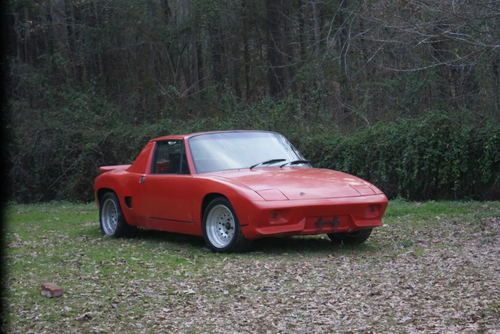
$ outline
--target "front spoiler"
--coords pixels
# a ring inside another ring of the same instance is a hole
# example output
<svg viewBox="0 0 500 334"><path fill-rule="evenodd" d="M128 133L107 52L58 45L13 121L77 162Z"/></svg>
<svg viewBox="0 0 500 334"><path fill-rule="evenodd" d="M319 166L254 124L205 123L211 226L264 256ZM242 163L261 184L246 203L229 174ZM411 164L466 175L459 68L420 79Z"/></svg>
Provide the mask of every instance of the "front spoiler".
<svg viewBox="0 0 500 334"><path fill-rule="evenodd" d="M276 235L306 235L356 231L357 230L382 226L382 218L388 203L386 196L382 194L376 195L314 200L279 201L264 201L254 202L256 207L255 214L249 217L246 224L242 224L242 231L246 238L253 239Z"/></svg>

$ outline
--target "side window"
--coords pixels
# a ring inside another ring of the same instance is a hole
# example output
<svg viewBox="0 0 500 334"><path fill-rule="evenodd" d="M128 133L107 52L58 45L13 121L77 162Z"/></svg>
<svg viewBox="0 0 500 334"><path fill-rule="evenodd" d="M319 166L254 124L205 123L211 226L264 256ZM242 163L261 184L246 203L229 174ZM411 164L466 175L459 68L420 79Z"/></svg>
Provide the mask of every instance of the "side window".
<svg viewBox="0 0 500 334"><path fill-rule="evenodd" d="M185 155L184 142L181 140L169 140L167 141L161 141L157 142L152 169L152 174L190 174Z"/></svg>

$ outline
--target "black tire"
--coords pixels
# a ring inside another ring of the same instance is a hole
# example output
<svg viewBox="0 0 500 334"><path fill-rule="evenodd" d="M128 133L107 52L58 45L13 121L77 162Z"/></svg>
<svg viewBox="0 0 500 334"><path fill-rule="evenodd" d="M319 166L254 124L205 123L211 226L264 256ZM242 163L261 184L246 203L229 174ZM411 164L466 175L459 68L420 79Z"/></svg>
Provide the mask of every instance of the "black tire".
<svg viewBox="0 0 500 334"><path fill-rule="evenodd" d="M368 229L364 229L353 232L345 233L331 233L327 234L331 241L335 244L358 245L363 243L371 236L372 228Z"/></svg>
<svg viewBox="0 0 500 334"><path fill-rule="evenodd" d="M114 192L107 192L100 198L99 209L99 214L100 228L103 235L115 238L122 237L130 237L135 235L137 231L136 227L130 225L125 221L118 198ZM106 215L104 206L108 206L115 207L117 216L116 219L116 228L113 229L105 226L106 222L106 217L103 216Z"/></svg>
<svg viewBox="0 0 500 334"><path fill-rule="evenodd" d="M241 252L249 250L251 245L251 241L245 238L241 231L241 230L238 218L230 202L226 198L222 197L217 197L210 202L206 208L203 215L203 222L202 226L204 239L207 246L211 251L223 253L224 252ZM221 206L221 205L228 209L232 213L234 220L234 232L232 238L229 243L223 247L219 247L211 241L208 235L207 226L207 220L210 212L217 206Z"/></svg>

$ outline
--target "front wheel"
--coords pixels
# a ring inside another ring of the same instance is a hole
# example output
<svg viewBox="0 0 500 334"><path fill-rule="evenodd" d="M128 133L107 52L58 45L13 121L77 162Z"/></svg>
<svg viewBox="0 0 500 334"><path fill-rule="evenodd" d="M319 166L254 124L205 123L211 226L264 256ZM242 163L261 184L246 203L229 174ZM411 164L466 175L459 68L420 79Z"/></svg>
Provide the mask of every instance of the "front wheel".
<svg viewBox="0 0 500 334"><path fill-rule="evenodd" d="M243 236L238 219L229 201L226 198L220 197L211 201L204 212L203 221L203 234L206 244L212 251L217 252L243 251L248 249L250 245L250 241Z"/></svg>
<svg viewBox="0 0 500 334"><path fill-rule="evenodd" d="M123 216L119 202L118 197L112 192L107 192L101 198L99 207L100 211L100 227L103 234L107 236L114 237L131 236L136 233L136 228L128 224Z"/></svg>
<svg viewBox="0 0 500 334"><path fill-rule="evenodd" d="M372 229L364 229L352 232L346 233L331 233L327 234L331 241L335 244L341 244L341 243L349 245L356 245L364 243L369 237L371 235Z"/></svg>

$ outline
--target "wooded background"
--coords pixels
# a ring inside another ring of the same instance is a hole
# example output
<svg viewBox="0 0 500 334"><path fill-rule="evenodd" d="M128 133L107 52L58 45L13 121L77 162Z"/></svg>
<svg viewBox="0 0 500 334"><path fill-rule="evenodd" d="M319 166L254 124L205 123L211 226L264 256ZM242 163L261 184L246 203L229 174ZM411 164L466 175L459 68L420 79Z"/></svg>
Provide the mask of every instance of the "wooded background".
<svg viewBox="0 0 500 334"><path fill-rule="evenodd" d="M500 1L428 0L263 0L247 1L235 0L11 0L6 15L8 21L9 103L9 177L12 181L12 199L19 201L43 201L55 199L88 200L92 198L92 181L99 164L129 163L149 138L170 133L239 128L271 129L282 132L318 166L340 169L367 178L393 197L399 196L411 199L448 198L500 198Z"/></svg>

